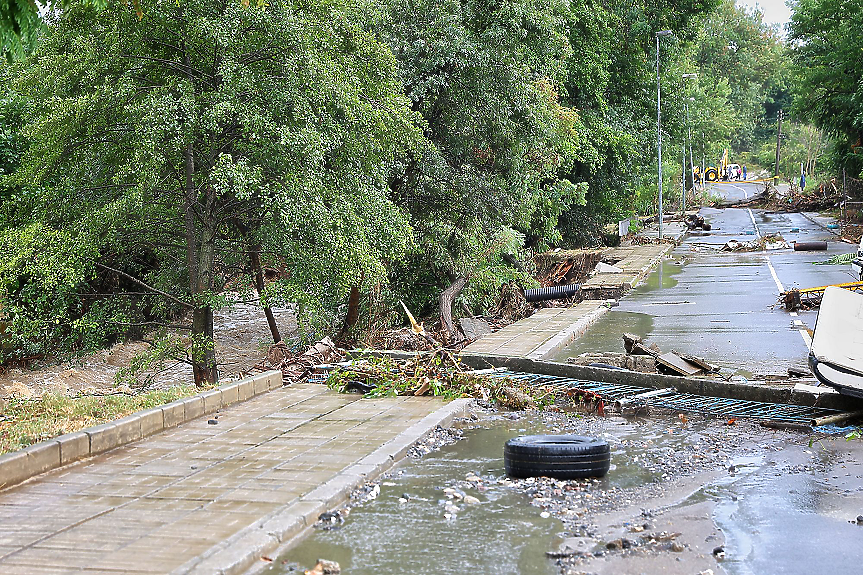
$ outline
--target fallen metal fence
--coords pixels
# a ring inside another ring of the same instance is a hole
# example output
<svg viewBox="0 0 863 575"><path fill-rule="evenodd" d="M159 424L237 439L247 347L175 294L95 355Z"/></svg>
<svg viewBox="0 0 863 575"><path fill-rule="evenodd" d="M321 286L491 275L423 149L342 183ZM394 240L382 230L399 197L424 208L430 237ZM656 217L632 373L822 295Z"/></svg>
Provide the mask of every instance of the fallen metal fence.
<svg viewBox="0 0 863 575"><path fill-rule="evenodd" d="M563 390L584 390L598 395L608 402L636 402L644 406L670 409L685 412L697 412L716 416L751 419L774 422L796 426L814 426L835 420L841 420L847 412L832 409L777 403L771 403L729 398L710 397L679 392L673 388L654 390L642 387L581 380L559 376L503 371L488 374L492 377L508 378L535 386L551 387Z"/></svg>

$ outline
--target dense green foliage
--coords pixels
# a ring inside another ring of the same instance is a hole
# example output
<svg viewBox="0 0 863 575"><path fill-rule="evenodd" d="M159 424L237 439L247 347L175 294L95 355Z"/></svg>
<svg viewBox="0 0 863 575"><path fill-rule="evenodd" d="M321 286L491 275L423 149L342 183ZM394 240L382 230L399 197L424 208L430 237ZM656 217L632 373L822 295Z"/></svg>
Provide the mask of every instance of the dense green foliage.
<svg viewBox="0 0 863 575"><path fill-rule="evenodd" d="M656 203L656 32L670 29L659 45L667 189L679 190L683 137L692 127L695 157L716 160L724 147L765 155L777 109L789 105L789 64L782 39L755 14L721 0L442 0L218 2L211 0L105 4L83 0L51 12L45 24L3 28L27 42L16 63L4 65L0 98L0 303L6 324L0 359L91 349L162 326L172 328L153 344L160 353L185 354L201 383L214 380L213 310L230 304L229 291L251 293L258 260L281 273L261 294L261 304L296 303L306 338L340 328L349 292L363 294L362 312L386 324L398 317L400 299L418 314L434 314L440 292L459 278L466 280L455 310L482 314L494 308L503 283L531 284L531 255L552 246L599 243L605 225L636 213L651 213Z"/></svg>
<svg viewBox="0 0 863 575"><path fill-rule="evenodd" d="M859 176L863 167L863 71L863 38L860 33L863 28L863 5L855 0L797 0L792 4L793 11L790 26L794 61L797 67L797 78L795 110L803 118L810 121L836 139L835 158L841 165L850 168L852 176Z"/></svg>

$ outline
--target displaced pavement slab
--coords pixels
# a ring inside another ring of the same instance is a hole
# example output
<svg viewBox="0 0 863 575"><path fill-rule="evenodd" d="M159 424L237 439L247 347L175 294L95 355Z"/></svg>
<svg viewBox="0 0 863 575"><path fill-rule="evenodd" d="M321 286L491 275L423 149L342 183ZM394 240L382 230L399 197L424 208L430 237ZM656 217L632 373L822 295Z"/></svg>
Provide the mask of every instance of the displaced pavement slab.
<svg viewBox="0 0 863 575"><path fill-rule="evenodd" d="M674 245L669 243L663 244L653 244L626 246L614 248L603 253L603 260L614 262L614 266L621 269L621 272L602 272L596 273L587 281L582 284L582 290L588 293L595 290L619 290L623 292L636 286L655 265L664 256L673 249Z"/></svg>
<svg viewBox="0 0 863 575"><path fill-rule="evenodd" d="M282 388L146 439L41 475L0 493L0 573L135 572L168 573L182 567L183 572L196 572L198 561L209 560L201 570L236 572L287 537L308 526L321 511L344 500L352 489L390 467L416 439L465 408L462 400L447 404L435 399L406 397L361 400L359 395L337 393L317 384L300 384ZM249 527L269 518L267 533L248 532ZM232 555L227 557L220 545L233 537ZM279 511L279 522L269 517Z"/></svg>

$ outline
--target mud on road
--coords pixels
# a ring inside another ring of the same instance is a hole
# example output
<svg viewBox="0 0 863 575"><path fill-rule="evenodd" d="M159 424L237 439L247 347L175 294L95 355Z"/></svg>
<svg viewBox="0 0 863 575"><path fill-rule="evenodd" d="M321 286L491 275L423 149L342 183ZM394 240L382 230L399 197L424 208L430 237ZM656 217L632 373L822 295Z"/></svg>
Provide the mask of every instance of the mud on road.
<svg viewBox="0 0 863 575"><path fill-rule="evenodd" d="M378 481L374 499L368 499L373 485L356 494L358 504L335 529L320 529L273 564L268 573L299 573L321 557L340 562L346 572L362 575L400 570L405 573L429 572L601 574L658 573L717 574L847 572L847 566L863 559L858 541L863 532L855 517L863 513L863 441L846 441L842 435L810 437L804 434L769 430L741 419L734 422L655 411L645 418L577 416L550 412L509 412L477 407L472 418L460 422L455 433L439 431L413 448L414 459ZM510 479L505 474L502 457L503 443L510 437L536 433L570 433L603 437L612 449L612 469L604 479L560 481L548 478Z"/></svg>

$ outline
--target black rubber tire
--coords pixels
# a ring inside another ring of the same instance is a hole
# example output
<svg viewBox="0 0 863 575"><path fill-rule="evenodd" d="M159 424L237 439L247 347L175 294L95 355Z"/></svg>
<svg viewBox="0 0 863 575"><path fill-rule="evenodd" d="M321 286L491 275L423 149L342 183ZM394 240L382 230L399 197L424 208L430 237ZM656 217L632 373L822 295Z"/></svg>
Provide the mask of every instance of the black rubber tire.
<svg viewBox="0 0 863 575"><path fill-rule="evenodd" d="M705 175L705 179L710 182L713 182L718 180L719 179L718 175L718 171L712 168L710 168L706 170Z"/></svg>
<svg viewBox="0 0 863 575"><path fill-rule="evenodd" d="M517 437L506 442L504 449L504 461L507 474L512 477L521 478L543 476L564 479L595 477L602 477L608 472L610 465L610 450L606 441L597 438L571 435L534 435Z"/></svg>

